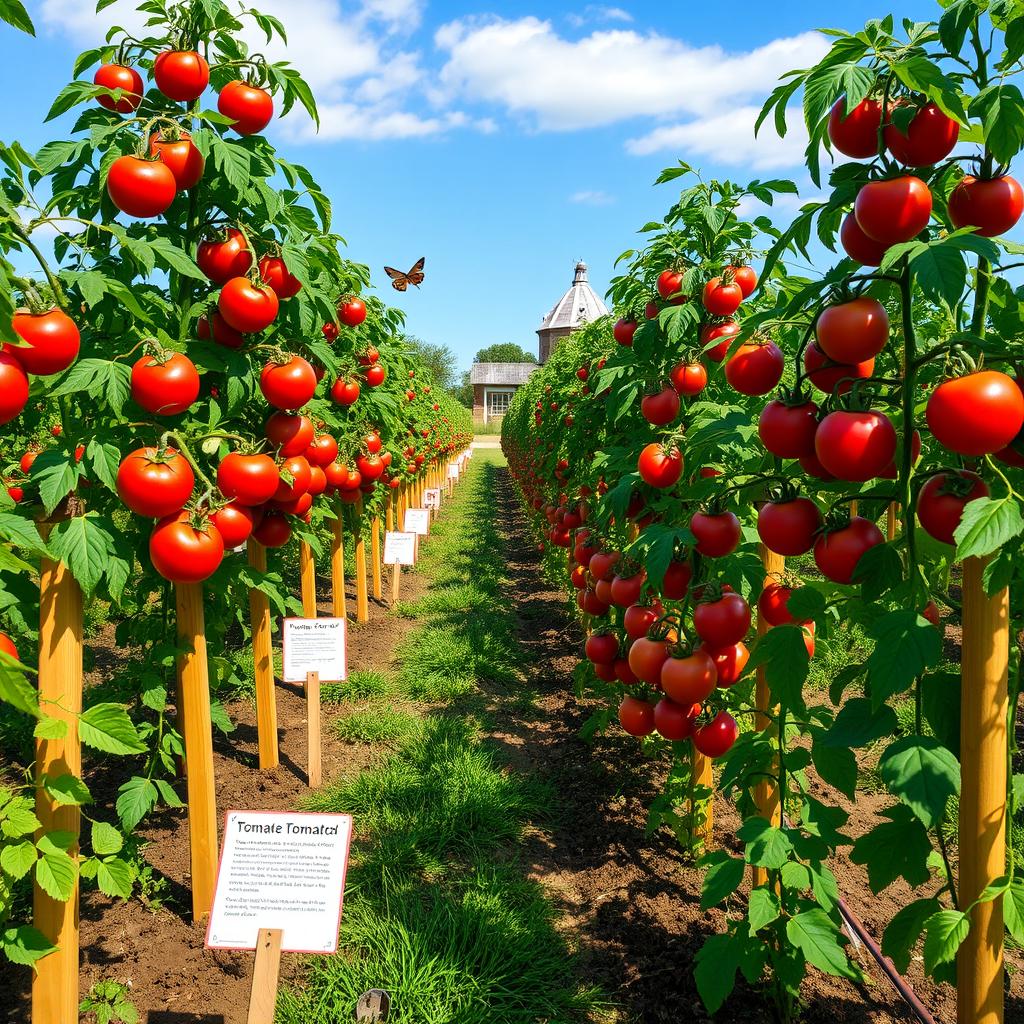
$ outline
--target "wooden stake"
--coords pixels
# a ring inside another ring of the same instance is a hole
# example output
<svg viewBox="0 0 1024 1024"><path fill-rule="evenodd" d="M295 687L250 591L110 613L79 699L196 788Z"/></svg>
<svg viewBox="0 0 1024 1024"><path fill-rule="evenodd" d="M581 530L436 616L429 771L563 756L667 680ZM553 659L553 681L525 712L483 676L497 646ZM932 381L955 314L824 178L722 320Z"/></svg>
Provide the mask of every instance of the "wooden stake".
<svg viewBox="0 0 1024 1024"><path fill-rule="evenodd" d="M308 672L306 680L308 760L307 780L309 788L318 788L322 782L321 755L321 715L320 680L318 672Z"/></svg>
<svg viewBox="0 0 1024 1024"><path fill-rule="evenodd" d="M963 561L961 732L960 762L962 784L959 809L959 900L962 907L970 905L1005 869L1009 626L1008 591L1005 587L992 597L985 595L982 576L987 560L971 556ZM970 913L970 930L957 954L957 1024L1002 1024L1004 1014L1003 897L977 905Z"/></svg>
<svg viewBox="0 0 1024 1024"><path fill-rule="evenodd" d="M367 576L366 547L363 531L363 501L361 496L354 506L355 560L356 582L357 622L362 623L369 620Z"/></svg>
<svg viewBox="0 0 1024 1024"><path fill-rule="evenodd" d="M270 770L279 766L275 685L271 641L271 624L268 598L261 590L251 589L249 594L254 662L255 688L259 757L259 767L263 770ZM266 572L266 548L254 540L247 541L249 564L259 572Z"/></svg>
<svg viewBox="0 0 1024 1024"><path fill-rule="evenodd" d="M306 541L302 541L300 547L300 571L301 593L304 618L316 619L318 613L316 591L315 565L311 548Z"/></svg>
<svg viewBox="0 0 1024 1024"><path fill-rule="evenodd" d="M212 906L218 863L217 818L209 685L202 584L175 584L177 644L185 651L178 658L179 691L183 705L181 709L186 760L193 917L196 922L208 915Z"/></svg>
<svg viewBox="0 0 1024 1024"><path fill-rule="evenodd" d="M344 568L343 507L337 499L334 507L337 515L333 525L331 556L332 599L332 613L334 617L347 618L347 601L346 597Z"/></svg>
<svg viewBox="0 0 1024 1024"><path fill-rule="evenodd" d="M760 731L771 731L772 735L777 735L770 712L773 705L764 667L760 666L756 669L755 718L755 728ZM781 809L777 784L771 780L762 778L755 784L754 799L760 815L774 825L781 824ZM785 569L785 559L761 544L760 554L765 574L765 583L777 581ZM752 884L754 888L767 883L767 869L754 866L752 870ZM757 623L757 633L760 638L771 626L758 612Z"/></svg>
<svg viewBox="0 0 1024 1024"><path fill-rule="evenodd" d="M258 934L248 1014L247 1024L273 1024L275 1013L280 969L282 933L281 929L260 929Z"/></svg>
<svg viewBox="0 0 1024 1024"><path fill-rule="evenodd" d="M894 502L890 502L887 509L887 514L886 521L887 525L886 532L888 541L893 541L896 536L897 514L898 505Z"/></svg>
<svg viewBox="0 0 1024 1024"><path fill-rule="evenodd" d="M38 681L40 702L45 715L67 722L67 732L62 739L36 739L35 747L36 814L42 826L40 834L59 830L72 833L76 839L67 851L77 862L81 812L77 806L57 804L40 786L44 774L53 780L65 774L81 776L81 753L77 720L82 706L82 594L76 581L63 563L42 559L40 574L40 615ZM67 902L51 899L36 883L33 887L33 924L58 949L37 962L32 984L32 1019L35 1024L77 1024L79 1017L79 888L76 876Z"/></svg>
<svg viewBox="0 0 1024 1024"><path fill-rule="evenodd" d="M382 597L381 535L381 523L379 515L375 515L371 522L371 560L373 591L374 598L379 601Z"/></svg>
<svg viewBox="0 0 1024 1024"><path fill-rule="evenodd" d="M391 605L394 606L398 603L400 594L401 566L396 563L392 568L391 595Z"/></svg>
<svg viewBox="0 0 1024 1024"><path fill-rule="evenodd" d="M694 786L705 787L709 790L713 790L713 782L712 759L702 754L693 748L691 755L691 769ZM694 830L694 838L702 841L706 851L710 848L713 837L713 804L710 798L706 804L705 818L703 823L697 824ZM697 812L696 801L692 801L691 815L695 816Z"/></svg>
<svg viewBox="0 0 1024 1024"><path fill-rule="evenodd" d="M389 490L386 506L385 532L390 532L394 531L394 525L396 500L396 495L394 490Z"/></svg>

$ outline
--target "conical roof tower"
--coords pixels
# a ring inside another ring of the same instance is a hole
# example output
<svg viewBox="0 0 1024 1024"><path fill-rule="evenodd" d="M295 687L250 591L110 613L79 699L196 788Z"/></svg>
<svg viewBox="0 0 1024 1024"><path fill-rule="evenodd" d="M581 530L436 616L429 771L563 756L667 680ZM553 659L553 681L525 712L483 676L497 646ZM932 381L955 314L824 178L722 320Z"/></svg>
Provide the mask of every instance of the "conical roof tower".
<svg viewBox="0 0 1024 1024"><path fill-rule="evenodd" d="M602 300L589 285L586 264L581 261L576 264L574 278L570 287L547 315L538 329L540 363L546 362L558 341L583 325L605 315L608 311Z"/></svg>

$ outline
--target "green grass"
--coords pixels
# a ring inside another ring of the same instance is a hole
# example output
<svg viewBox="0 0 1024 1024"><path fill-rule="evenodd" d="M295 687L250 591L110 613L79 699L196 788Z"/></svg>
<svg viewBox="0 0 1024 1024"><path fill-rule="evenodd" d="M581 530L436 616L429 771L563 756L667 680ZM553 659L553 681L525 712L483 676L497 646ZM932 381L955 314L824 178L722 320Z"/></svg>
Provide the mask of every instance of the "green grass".
<svg viewBox="0 0 1024 1024"><path fill-rule="evenodd" d="M522 840L556 812L556 793L532 776L511 770L482 729L503 708L529 707L538 695L527 688L525 655L516 642L504 571L502 540L493 522L499 453L479 452L464 483L437 522L415 571L429 582L426 594L396 611L413 624L395 651L395 674L355 673L336 699L358 705L334 726L344 739L391 744L392 749L364 771L335 780L307 800L309 809L353 814L356 833L337 957L311 958L303 986L282 992L277 1005L280 1024L329 1024L352 1019L356 998L368 988L382 987L392 995L392 1024L574 1024L605 1019L607 1005L597 992L578 984L573 951L558 929L551 904L519 858ZM413 712L387 704L387 696L415 701Z"/></svg>
<svg viewBox="0 0 1024 1024"><path fill-rule="evenodd" d="M350 673L348 680L343 683L333 683L324 685L321 690L321 701L323 705L337 705L347 701L384 696L393 690L393 680L387 673L371 669L369 670L356 670Z"/></svg>

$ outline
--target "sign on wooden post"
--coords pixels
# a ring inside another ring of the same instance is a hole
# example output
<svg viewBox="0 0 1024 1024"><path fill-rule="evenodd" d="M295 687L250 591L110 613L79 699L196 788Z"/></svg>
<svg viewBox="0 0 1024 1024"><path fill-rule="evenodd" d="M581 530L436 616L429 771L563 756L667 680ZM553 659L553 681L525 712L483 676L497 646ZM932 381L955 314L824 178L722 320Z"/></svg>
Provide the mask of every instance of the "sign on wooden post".
<svg viewBox="0 0 1024 1024"><path fill-rule="evenodd" d="M67 852L77 861L81 814L78 806L57 804L40 785L44 775L54 779L67 774L81 776L81 751L78 733L78 717L82 704L82 595L78 584L63 563L42 559L40 571L40 615L38 680L40 701L47 716L67 722L67 731L62 739L36 739L36 814L44 832L65 831L76 837ZM52 899L35 882L33 888L33 924L58 949L36 963L32 984L32 1020L38 1024L76 1024L79 1019L79 892L77 877L67 902Z"/></svg>
<svg viewBox="0 0 1024 1024"><path fill-rule="evenodd" d="M429 534L430 512L428 508L411 508L406 510L403 526L406 533L411 533L421 536L426 536Z"/></svg>
<svg viewBox="0 0 1024 1024"><path fill-rule="evenodd" d="M415 564L416 544L417 535L413 533L399 532L389 532L385 535L384 562L392 567L392 581L391 600L392 606L399 601L401 565L411 566Z"/></svg>
<svg viewBox="0 0 1024 1024"><path fill-rule="evenodd" d="M250 610L254 664L259 760L259 767L263 770L275 769L279 764L276 698L273 668L269 600L262 591L254 588L249 590ZM248 542L249 565L264 574L267 568L266 548L251 538Z"/></svg>
<svg viewBox="0 0 1024 1024"><path fill-rule="evenodd" d="M435 512L440 509L441 501L441 488L434 487L426 490L424 496L424 503L427 508Z"/></svg>

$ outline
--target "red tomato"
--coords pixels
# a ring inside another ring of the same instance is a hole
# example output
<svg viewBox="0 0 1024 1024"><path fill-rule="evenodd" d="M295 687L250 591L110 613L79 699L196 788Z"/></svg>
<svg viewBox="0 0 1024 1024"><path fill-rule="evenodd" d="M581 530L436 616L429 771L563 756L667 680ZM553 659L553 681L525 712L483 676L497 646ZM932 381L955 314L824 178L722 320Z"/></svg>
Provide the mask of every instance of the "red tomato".
<svg viewBox="0 0 1024 1024"><path fill-rule="evenodd" d="M598 664L593 666L594 672L598 678L608 682L612 682L616 679L616 675L614 665L606 664Z"/></svg>
<svg viewBox="0 0 1024 1024"><path fill-rule="evenodd" d="M260 378L260 388L268 403L279 409L298 409L305 405L314 395L317 383L315 373L308 361L298 355L291 355L286 363L268 362L263 368Z"/></svg>
<svg viewBox="0 0 1024 1024"><path fill-rule="evenodd" d="M708 374L702 363L697 363L680 363L673 368L670 374L670 379L673 386L680 395L691 396L698 395L708 384Z"/></svg>
<svg viewBox="0 0 1024 1024"><path fill-rule="evenodd" d="M215 284L223 284L232 278L245 275L252 263L252 253L248 248L243 233L230 227L223 238L212 238L203 240L197 248L196 261L200 269Z"/></svg>
<svg viewBox="0 0 1024 1024"><path fill-rule="evenodd" d="M740 595L730 590L713 600L701 600L695 606L693 612L693 626L699 637L712 649L728 647L741 641L750 629L751 621L751 610L746 600Z"/></svg>
<svg viewBox="0 0 1024 1024"><path fill-rule="evenodd" d="M0 352L0 424L9 422L19 415L27 403L29 395L29 385L28 378L20 362L8 353L6 349Z"/></svg>
<svg viewBox="0 0 1024 1024"><path fill-rule="evenodd" d="M144 355L133 364L130 381L132 399L141 407L150 413L166 416L177 415L187 410L199 396L200 378L194 364L185 354L175 352L160 356Z"/></svg>
<svg viewBox="0 0 1024 1024"><path fill-rule="evenodd" d="M668 698L662 698L654 708L653 718L655 729L665 740L678 741L690 738L693 734L693 726L694 720L699 712L699 706L686 707L675 702Z"/></svg>
<svg viewBox="0 0 1024 1024"><path fill-rule="evenodd" d="M623 626L630 640L635 640L647 635L650 629L664 613L664 608L658 603L652 605L632 604L626 608L623 618Z"/></svg>
<svg viewBox="0 0 1024 1024"><path fill-rule="evenodd" d="M303 285L294 275L289 272L285 263L280 257L265 256L260 259L259 266L261 280L272 288L280 300L287 299L297 296Z"/></svg>
<svg viewBox="0 0 1024 1024"><path fill-rule="evenodd" d="M660 309L655 301L652 300L647 302L645 309L645 318L649 320L653 320L658 318L660 314Z"/></svg>
<svg viewBox="0 0 1024 1024"><path fill-rule="evenodd" d="M758 610L761 618L771 626L777 626L796 622L795 618L789 611L787 605L793 589L775 582L769 582L765 586L758 600Z"/></svg>
<svg viewBox="0 0 1024 1024"><path fill-rule="evenodd" d="M32 465L41 453L40 451L27 451L20 459L19 467L24 475L29 475Z"/></svg>
<svg viewBox="0 0 1024 1024"><path fill-rule="evenodd" d="M304 454L312 466L326 467L337 459L339 450L337 440L329 434L321 434L311 442Z"/></svg>
<svg viewBox="0 0 1024 1024"><path fill-rule="evenodd" d="M338 325L332 322L324 324L322 328L322 333L324 337L329 343L333 343L339 336L339 330Z"/></svg>
<svg viewBox="0 0 1024 1024"><path fill-rule="evenodd" d="M259 506L272 498L278 489L279 479L278 468L270 456L263 454L245 454L234 452L227 455L220 463L217 473L217 484L224 496L233 499L246 506Z"/></svg>
<svg viewBox="0 0 1024 1024"><path fill-rule="evenodd" d="M816 532L822 525L822 517L816 504L807 497L799 497L789 501L765 503L758 512L757 528L760 539L772 552L789 557L801 555L810 551L813 546Z"/></svg>
<svg viewBox="0 0 1024 1024"><path fill-rule="evenodd" d="M854 572L860 559L867 550L884 542L884 536L875 524L855 515L846 526L828 531L820 535L814 546L814 559L817 566L825 577L833 582L847 584L852 581Z"/></svg>
<svg viewBox="0 0 1024 1024"><path fill-rule="evenodd" d="M731 356L725 366L726 380L735 391L745 395L756 396L767 394L777 386L782 377L785 366L785 360L782 352L774 342L747 341L740 345Z"/></svg>
<svg viewBox="0 0 1024 1024"><path fill-rule="evenodd" d="M613 633L594 633L589 636L585 643L585 655L593 664L613 664L618 656L619 648L619 641Z"/></svg>
<svg viewBox="0 0 1024 1024"><path fill-rule="evenodd" d="M77 358L80 348L80 333L74 321L61 310L54 309L35 315L27 310L18 310L12 318L12 328L25 344L20 346L4 345L4 352L15 358L26 372L36 375L51 375L67 369Z"/></svg>
<svg viewBox="0 0 1024 1024"><path fill-rule="evenodd" d="M687 707L703 702L714 690L717 684L717 673L714 661L705 650L698 648L686 657L668 656L661 667L660 684L662 689L669 698Z"/></svg>
<svg viewBox="0 0 1024 1024"><path fill-rule="evenodd" d="M930 600L922 610L921 615L935 627L939 627L941 620L939 610L935 602Z"/></svg>
<svg viewBox="0 0 1024 1024"><path fill-rule="evenodd" d="M309 511L312 506L314 496L307 491L287 501L275 501L274 506L280 511L286 514L300 517L304 517ZM312 475L312 467L310 471Z"/></svg>
<svg viewBox="0 0 1024 1024"><path fill-rule="evenodd" d="M657 290L662 299L668 300L675 296L677 296L681 289L683 281L683 274L677 271L670 269L665 269L659 276L656 283Z"/></svg>
<svg viewBox="0 0 1024 1024"><path fill-rule="evenodd" d="M665 425L672 422L678 417L680 409L680 400L679 393L671 387L666 387L657 393L646 395L641 399L640 410L643 417L650 423L656 425Z"/></svg>
<svg viewBox="0 0 1024 1024"><path fill-rule="evenodd" d="M361 454L356 457L356 464L363 478L367 480L377 480L382 476L386 467L378 454Z"/></svg>
<svg viewBox="0 0 1024 1024"><path fill-rule="evenodd" d="M235 80L227 84L220 93L218 99L218 109L221 114L234 120L232 126L239 135L247 136L259 133L269 124L274 112L273 101L270 95L264 90L239 80Z"/></svg>
<svg viewBox="0 0 1024 1024"><path fill-rule="evenodd" d="M728 317L732 316L739 307L743 299L742 289L735 282L725 283L721 277L714 277L705 284L702 295L702 301L706 310L713 316Z"/></svg>
<svg viewBox="0 0 1024 1024"><path fill-rule="evenodd" d="M126 155L116 159L111 166L107 178L107 191L114 204L119 210L137 218L153 218L162 214L171 206L177 191L177 185L173 174L169 167L161 161Z"/></svg>
<svg viewBox="0 0 1024 1024"><path fill-rule="evenodd" d="M291 526L287 519L285 514L279 511L269 511L264 516L262 520L254 530L253 539L268 548L276 548L284 546L291 537Z"/></svg>
<svg viewBox="0 0 1024 1024"><path fill-rule="evenodd" d="M631 735L638 737L643 737L651 734L654 730L654 708L649 703L627 695L621 702L618 712L618 719L624 730Z"/></svg>
<svg viewBox="0 0 1024 1024"><path fill-rule="evenodd" d="M1007 175L990 179L981 179L966 174L953 190L949 198L948 210L950 218L955 228L974 227L976 233L985 237L994 237L1004 234L1015 226L1024 211L1024 191L1015 179Z"/></svg>
<svg viewBox="0 0 1024 1024"><path fill-rule="evenodd" d="M741 527L738 519L730 510L715 514L697 512L691 518L689 527L697 540L695 550L706 557L723 557L733 552L739 544L741 537Z"/></svg>
<svg viewBox="0 0 1024 1024"><path fill-rule="evenodd" d="M744 299L748 297L756 290L758 278L756 273L753 268L745 265L731 266L728 268L731 273L736 284L740 287L742 295Z"/></svg>
<svg viewBox="0 0 1024 1024"><path fill-rule="evenodd" d="M663 489L671 486L679 480L683 467L683 455L677 447L666 448L663 444L655 442L644 447L638 459L638 471L642 479L651 486Z"/></svg>
<svg viewBox="0 0 1024 1024"><path fill-rule="evenodd" d="M117 491L124 505L137 514L152 518L161 518L178 512L190 498L194 487L194 474L186 459L173 449L158 450L152 447L144 447L131 452L121 461L116 478Z"/></svg>
<svg viewBox="0 0 1024 1024"><path fill-rule="evenodd" d="M977 456L992 454L1002 449L1014 439L1024 425L1024 395L1015 381L1004 373L992 370L982 370L962 377L949 379L934 390L927 403L926 414L928 425L937 441L949 450L962 455Z"/></svg>
<svg viewBox="0 0 1024 1024"><path fill-rule="evenodd" d="M767 450L780 458L791 459L814 453L814 439L818 424L817 416L818 406L813 402L808 401L793 405L777 399L767 404L761 413L758 426L759 437Z"/></svg>
<svg viewBox="0 0 1024 1024"><path fill-rule="evenodd" d="M279 308L279 301L275 292L267 286L255 286L245 277L234 277L223 286L218 303L218 309L228 325L243 333L259 333L271 324L276 318Z"/></svg>
<svg viewBox="0 0 1024 1024"><path fill-rule="evenodd" d="M331 397L337 403L344 406L351 406L357 401L360 395L360 388L358 382L354 380L347 380L343 378L338 378L335 382L331 389Z"/></svg>
<svg viewBox="0 0 1024 1024"><path fill-rule="evenodd" d="M815 454L811 453L800 457L799 461L802 468L807 474L823 481L831 481L836 478L823 467Z"/></svg>
<svg viewBox="0 0 1024 1024"><path fill-rule="evenodd" d="M723 322L706 324L701 328L700 341L703 353L706 357L714 362L720 362L727 356L732 339L740 332L740 325L731 319Z"/></svg>
<svg viewBox="0 0 1024 1024"><path fill-rule="evenodd" d="M694 732L693 741L696 750L708 757L715 758L723 755L732 747L739 735L738 725L733 717L727 711L721 710L710 723L699 728Z"/></svg>
<svg viewBox="0 0 1024 1024"><path fill-rule="evenodd" d="M194 51L164 51L156 56L153 66L153 76L158 89L170 99L181 102L190 102L198 98L205 90L210 78L209 67L202 55Z"/></svg>
<svg viewBox="0 0 1024 1024"><path fill-rule="evenodd" d="M225 548L234 549L245 543L251 535L255 524L255 516L249 507L236 503L229 503L218 510L210 517L213 523L221 537Z"/></svg>
<svg viewBox="0 0 1024 1024"><path fill-rule="evenodd" d="M669 657L668 642L664 640L654 640L647 637L642 637L633 641L628 653L629 666L637 678L653 686L660 685L662 666Z"/></svg>
<svg viewBox="0 0 1024 1024"><path fill-rule="evenodd" d="M916 511L922 527L930 536L943 543L954 545L954 532L960 524L966 504L978 498L990 496L989 488L977 474L966 470L955 472L942 472L930 477L919 492Z"/></svg>
<svg viewBox="0 0 1024 1024"><path fill-rule="evenodd" d="M97 102L106 109L122 114L133 113L140 105L144 91L144 83L137 70L118 64L112 63L103 65L97 71L93 80L94 84L112 90L121 89L122 93L119 99L106 95L97 96Z"/></svg>
<svg viewBox="0 0 1024 1024"><path fill-rule="evenodd" d="M631 348L637 325L636 321L625 319L619 319L616 323L613 329L613 336L620 345Z"/></svg>
<svg viewBox="0 0 1024 1024"><path fill-rule="evenodd" d="M870 182L860 188L855 201L854 211L858 225L869 238L888 246L908 241L918 235L929 224L932 208L932 196L927 184L913 175Z"/></svg>
<svg viewBox="0 0 1024 1024"><path fill-rule="evenodd" d="M959 124L945 114L933 103L929 102L919 109L910 122L905 133L890 121L886 126L884 132L885 143L895 160L907 166L916 167L930 166L943 160L951 153L959 138Z"/></svg>
<svg viewBox="0 0 1024 1024"><path fill-rule="evenodd" d="M375 431L369 431L363 438L363 446L368 453L375 454L380 453L382 446L382 442L379 434Z"/></svg>
<svg viewBox="0 0 1024 1024"><path fill-rule="evenodd" d="M342 302L337 309L337 314L341 323L349 327L355 327L365 321L367 313L365 303L357 297L350 297Z"/></svg>
<svg viewBox="0 0 1024 1024"><path fill-rule="evenodd" d="M871 359L855 364L837 364L828 359L813 342L808 344L804 352L804 368L808 378L814 387L829 395L838 388L838 394L846 394L852 386L853 379L864 379L873 375L875 360Z"/></svg>
<svg viewBox="0 0 1024 1024"><path fill-rule="evenodd" d="M666 570L662 585L662 596L671 600L681 600L685 598L692 576L692 567L688 561L672 561Z"/></svg>
<svg viewBox="0 0 1024 1024"><path fill-rule="evenodd" d="M610 581L614 573L614 568L621 556L619 552L599 552L591 558L588 567L593 579Z"/></svg>
<svg viewBox="0 0 1024 1024"><path fill-rule="evenodd" d="M701 647L710 657L715 665L717 676L717 687L726 689L734 685L742 676L749 658L749 650L742 641L726 647L714 649Z"/></svg>
<svg viewBox="0 0 1024 1024"><path fill-rule="evenodd" d="M280 502L287 502L292 501L307 492L311 479L311 468L304 456L294 456L284 460L280 467L280 477L277 489L274 495L274 500ZM286 475L291 477L290 483L285 479ZM356 486L362 481L357 481Z"/></svg>
<svg viewBox="0 0 1024 1024"><path fill-rule="evenodd" d="M840 231L840 242L847 255L856 262L866 266L879 266L883 260L888 246L880 243L866 235L857 222L855 215L852 211L845 216Z"/></svg>
<svg viewBox="0 0 1024 1024"><path fill-rule="evenodd" d="M820 315L815 326L816 344L819 350L836 363L855 364L871 360L881 352L887 342L889 334L889 320L884 306L876 299L863 296L853 300L826 308Z"/></svg>
<svg viewBox="0 0 1024 1024"><path fill-rule="evenodd" d="M387 373L385 367L379 363L375 363L365 370L364 378L369 387L376 387L381 385L386 378Z"/></svg>
<svg viewBox="0 0 1024 1024"><path fill-rule="evenodd" d="M265 436L277 450L278 455L284 458L306 454L314 438L314 429L312 421L304 415L279 411L274 413L267 419L265 427ZM338 449L335 443L333 453L327 462L333 461Z"/></svg>
<svg viewBox="0 0 1024 1024"><path fill-rule="evenodd" d="M178 139L166 139L160 131L151 135L149 151L151 157L159 159L171 171L177 190L182 191L195 187L203 177L205 166L205 159L200 151L193 143L188 133L180 131Z"/></svg>
<svg viewBox="0 0 1024 1024"><path fill-rule="evenodd" d="M219 532L205 516L197 518L196 514L180 511L166 516L157 523L150 536L149 553L153 566L160 575L174 583L196 583L204 580L214 573L223 560L224 542Z"/></svg>
<svg viewBox="0 0 1024 1024"><path fill-rule="evenodd" d="M0 633L0 651L6 654L10 657L16 660L20 659L16 646L6 633Z"/></svg>
<svg viewBox="0 0 1024 1024"><path fill-rule="evenodd" d="M863 483L882 474L893 459L898 441L895 428L886 415L875 411L854 411L838 410L827 415L819 425L815 437L815 451L818 459L824 468L838 479Z"/></svg>
<svg viewBox="0 0 1024 1024"><path fill-rule="evenodd" d="M847 115L846 108L846 98L844 94L835 102L831 110L828 122L828 134L833 147L845 155L857 159L866 159L876 156L879 151L879 134L881 129L882 111L881 103L874 99L868 98L862 99Z"/></svg>
<svg viewBox="0 0 1024 1024"><path fill-rule="evenodd" d="M646 581L646 572L642 570L627 577L617 575L612 579L611 586L612 603L622 608L626 608L637 603L640 597L643 586Z"/></svg>
<svg viewBox="0 0 1024 1024"><path fill-rule="evenodd" d="M317 465L310 464L310 482L307 493L312 496L321 495L327 488L327 481L324 469Z"/></svg>

